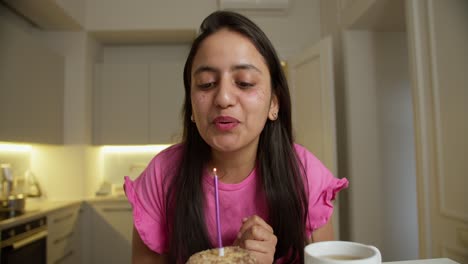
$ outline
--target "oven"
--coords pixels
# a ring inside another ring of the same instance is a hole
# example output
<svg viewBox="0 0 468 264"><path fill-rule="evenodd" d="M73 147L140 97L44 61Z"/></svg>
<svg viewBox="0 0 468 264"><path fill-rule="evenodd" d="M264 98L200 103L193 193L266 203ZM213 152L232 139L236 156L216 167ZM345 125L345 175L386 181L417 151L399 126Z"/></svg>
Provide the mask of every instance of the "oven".
<svg viewBox="0 0 468 264"><path fill-rule="evenodd" d="M1 230L0 257L0 263L5 264L24 264L28 263L45 264L46 262L47 226L46 217L41 217L41 218L23 223Z"/></svg>

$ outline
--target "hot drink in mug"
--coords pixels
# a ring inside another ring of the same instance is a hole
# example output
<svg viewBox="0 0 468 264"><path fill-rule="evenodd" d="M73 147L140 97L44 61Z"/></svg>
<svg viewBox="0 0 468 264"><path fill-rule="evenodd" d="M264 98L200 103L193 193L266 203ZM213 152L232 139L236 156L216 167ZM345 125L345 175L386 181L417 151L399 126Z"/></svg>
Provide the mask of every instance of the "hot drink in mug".
<svg viewBox="0 0 468 264"><path fill-rule="evenodd" d="M378 249L375 247L353 242L343 241L325 241L310 244L306 246L304 250L305 260L305 264L338 264L349 263L372 264L381 264L381 255Z"/></svg>

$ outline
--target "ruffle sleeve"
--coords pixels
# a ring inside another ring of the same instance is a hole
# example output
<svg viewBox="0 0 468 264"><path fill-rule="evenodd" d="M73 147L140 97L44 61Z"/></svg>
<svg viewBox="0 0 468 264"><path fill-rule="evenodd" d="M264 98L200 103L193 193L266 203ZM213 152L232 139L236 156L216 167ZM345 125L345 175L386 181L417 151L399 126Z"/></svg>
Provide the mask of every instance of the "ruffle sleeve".
<svg viewBox="0 0 468 264"><path fill-rule="evenodd" d="M143 242L153 251L160 254L168 253L169 249L169 231L166 214L166 197L168 189L168 185L179 164L183 146L182 144L176 144L162 151L155 156L138 178L133 181L127 176L124 179L124 187L127 198L133 209L133 219L134 225Z"/></svg>
<svg viewBox="0 0 468 264"><path fill-rule="evenodd" d="M348 186L348 180L344 178L340 179L336 178L330 174L328 177L330 177L328 184L322 189L318 195L310 194L309 204L308 213L309 211L308 220L307 231L307 235L309 238L313 231L321 227L326 224L329 220L334 210L334 206L332 201L335 200L337 193Z"/></svg>
<svg viewBox="0 0 468 264"><path fill-rule="evenodd" d="M128 200L132 206L133 210L133 219L134 225L142 240L150 249L160 254L167 253L168 249L167 240L167 230L165 222L158 212L155 209L148 206L151 203L143 201L143 199L152 199L148 197L142 189L141 185L141 177L134 181L133 181L126 175L124 184L125 192ZM145 196L147 197L140 197Z"/></svg>
<svg viewBox="0 0 468 264"><path fill-rule="evenodd" d="M348 187L348 180L345 178L339 179L333 176L331 172L327 169L319 159L302 146L296 144L295 146L297 155L302 164L305 175L305 187L308 198L308 215L306 221L306 233L307 237L311 236L313 231L325 225L329 220L334 210L333 201L336 197L337 193L341 190Z"/></svg>

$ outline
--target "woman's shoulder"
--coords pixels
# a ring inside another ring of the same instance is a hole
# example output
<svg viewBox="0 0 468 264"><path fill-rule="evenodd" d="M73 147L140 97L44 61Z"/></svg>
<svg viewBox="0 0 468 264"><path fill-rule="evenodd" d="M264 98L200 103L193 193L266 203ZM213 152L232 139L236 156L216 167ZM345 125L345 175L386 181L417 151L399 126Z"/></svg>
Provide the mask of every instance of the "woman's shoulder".
<svg viewBox="0 0 468 264"><path fill-rule="evenodd" d="M150 163L156 163L161 164L159 163L166 164L170 164L174 162L177 162L181 157L183 152L184 144L180 143L169 146L154 156Z"/></svg>
<svg viewBox="0 0 468 264"><path fill-rule="evenodd" d="M311 177L317 178L326 177L330 174L330 170L325 166L321 160L305 147L299 144L295 143L294 148L299 162L305 174L308 178Z"/></svg>
<svg viewBox="0 0 468 264"><path fill-rule="evenodd" d="M183 152L184 145L181 143L172 145L155 155L149 163L145 171L142 175L149 175L151 178L155 176L164 178L176 172L179 166L180 162Z"/></svg>
<svg viewBox="0 0 468 264"><path fill-rule="evenodd" d="M320 160L310 151L305 147L297 143L294 143L294 149L299 160L303 163L305 162L310 163L319 163L321 164Z"/></svg>

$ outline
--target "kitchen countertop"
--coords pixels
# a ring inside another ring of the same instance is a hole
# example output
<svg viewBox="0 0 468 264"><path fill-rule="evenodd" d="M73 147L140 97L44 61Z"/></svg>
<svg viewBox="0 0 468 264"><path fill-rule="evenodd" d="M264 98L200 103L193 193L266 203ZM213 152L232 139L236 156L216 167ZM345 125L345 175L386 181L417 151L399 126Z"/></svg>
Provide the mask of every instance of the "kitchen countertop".
<svg viewBox="0 0 468 264"><path fill-rule="evenodd" d="M82 202L81 200L69 201L35 201L31 202L26 199L26 204L25 213L15 217L10 218L0 221L0 229L7 228L14 225L23 223L46 215L57 210L67 207L81 204Z"/></svg>
<svg viewBox="0 0 468 264"><path fill-rule="evenodd" d="M79 205L85 202L91 203L108 202L118 202L127 201L127 199L124 195L120 195L114 196L111 195L107 196L99 196L80 200L60 201L50 201L43 199L31 198L33 199L27 199L26 202L25 213L21 215L0 221L0 230L3 229L8 228L14 225L23 223L37 218L42 217L57 210L72 206Z"/></svg>
<svg viewBox="0 0 468 264"><path fill-rule="evenodd" d="M90 198L85 199L86 202L91 202L89 203L98 202L115 201L127 201L127 197L124 195L109 195L105 196L97 196Z"/></svg>

